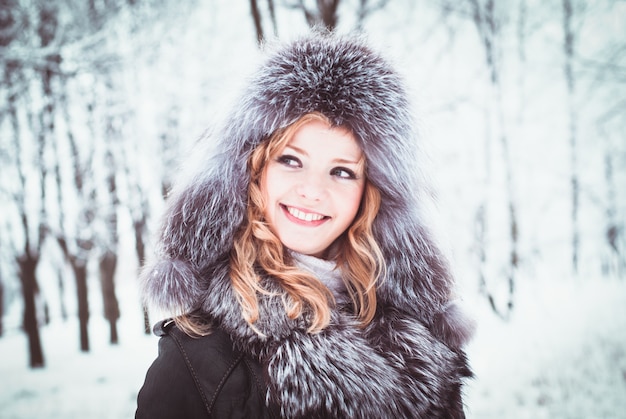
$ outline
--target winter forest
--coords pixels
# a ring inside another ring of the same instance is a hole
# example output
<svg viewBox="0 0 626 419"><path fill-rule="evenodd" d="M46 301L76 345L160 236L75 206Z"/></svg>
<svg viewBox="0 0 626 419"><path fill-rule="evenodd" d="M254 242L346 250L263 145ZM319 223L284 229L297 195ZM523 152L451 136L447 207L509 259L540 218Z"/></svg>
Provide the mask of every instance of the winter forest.
<svg viewBox="0 0 626 419"><path fill-rule="evenodd" d="M217 130L242 84L259 61L266 43L290 39L321 25L341 33L359 31L396 64L410 86L428 167L415 167L428 175L432 189L432 216L455 269L460 293L479 326L468 352L476 377L465 389L468 418L626 418L626 0L160 0L0 0L0 418L120 418L133 416L136 395L158 348L150 326L161 318L140 302L136 275L148 253L170 186L203 130Z"/></svg>

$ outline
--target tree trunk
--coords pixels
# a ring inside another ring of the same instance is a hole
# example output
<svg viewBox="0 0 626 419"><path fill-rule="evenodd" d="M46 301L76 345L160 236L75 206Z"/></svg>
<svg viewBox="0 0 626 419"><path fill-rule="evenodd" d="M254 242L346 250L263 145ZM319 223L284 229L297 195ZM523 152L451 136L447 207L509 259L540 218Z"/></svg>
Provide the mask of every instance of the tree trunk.
<svg viewBox="0 0 626 419"><path fill-rule="evenodd" d="M617 191L613 167L613 161L614 157L610 151L610 147L607 145L604 158L604 173L607 192L607 203L605 212L606 216L605 233L606 243L608 247L608 254L603 264L603 272L606 277L614 273L619 278L623 277L626 271L626 261L620 245L623 228L620 227L618 220L618 204Z"/></svg>
<svg viewBox="0 0 626 419"><path fill-rule="evenodd" d="M357 23L355 28L358 33L363 31L364 24L367 17L376 11L384 8L387 4L389 0L380 0L374 5L370 4L370 0L359 0L359 7L357 13Z"/></svg>
<svg viewBox="0 0 626 419"><path fill-rule="evenodd" d="M278 30L274 1L272 0L268 0L268 8L270 16L270 18L272 22L274 36L278 37Z"/></svg>
<svg viewBox="0 0 626 419"><path fill-rule="evenodd" d="M323 24L326 29L331 32L335 30L338 22L337 10L341 0L316 0L316 11L312 11L308 9L303 0L299 0L297 4L295 3L290 7L300 9L304 14L307 24L311 27L315 27Z"/></svg>
<svg viewBox="0 0 626 419"><path fill-rule="evenodd" d="M38 290L36 275L36 270L39 260L40 241L36 242L34 247L31 247L31 223L26 206L26 197L27 191L25 170L22 158L22 142L17 107L17 88L7 97L7 113L10 119L10 126L14 143L17 178L19 185L19 191L16 195L16 202L21 222L24 239L23 251L21 255L15 255L15 259L18 265L24 305L23 312L23 327L28 339L29 357L29 364L31 368L42 368L45 364L37 319L36 300L36 294ZM18 62L10 61L6 63L4 78L8 86L21 79L20 68ZM40 226L38 239L42 239L42 230Z"/></svg>
<svg viewBox="0 0 626 419"><path fill-rule="evenodd" d="M120 315L119 306L115 291L115 276L117 261L117 255L113 252L107 251L100 259L99 267L100 269L100 279L101 283L104 309L104 317L108 320L110 327L110 344L118 344L117 321Z"/></svg>
<svg viewBox="0 0 626 419"><path fill-rule="evenodd" d="M578 214L579 212L579 197L580 193L579 186L578 170L577 129L577 115L575 101L575 80L573 72L574 46L574 34L572 28L572 24L573 8L571 0L563 0L563 17L564 51L565 59L564 70L567 88L567 98L569 125L570 170L571 204L571 226L572 266L574 274L578 274L579 264L580 231Z"/></svg>
<svg viewBox="0 0 626 419"><path fill-rule="evenodd" d="M487 190L487 196L481 204L477 218L477 236L480 240L478 244L482 247L480 259L481 266L479 274L481 288L486 295L494 312L504 319L509 317L514 305L514 301L516 274L519 262L518 245L518 234L519 230L514 191L514 170L510 153L510 140L505 123L503 99L498 48L500 20L496 14L494 0L488 0L483 4L477 0L470 0L473 14L474 23L484 48L486 65L489 75L489 99L485 107L486 134L485 145L485 186ZM509 246L506 270L506 278L507 294L504 308L500 308L487 284L488 279L484 273L488 251L493 250L494 243L487 240L487 221L489 217L489 199L490 191L493 187L492 160L492 129L499 140L500 149L502 158L505 183L506 209L508 217Z"/></svg>
<svg viewBox="0 0 626 419"><path fill-rule="evenodd" d="M264 35L262 26L262 22L260 13L257 2L256 0L250 0L251 12L255 28L257 40L257 42L260 46L262 44L264 39Z"/></svg>
<svg viewBox="0 0 626 419"><path fill-rule="evenodd" d="M72 268L76 285L76 292L78 309L80 350L87 353L90 349L88 326L89 314L87 267L90 253L94 246L93 229L92 225L95 215L95 190L85 190L91 178L90 173L93 163L93 148L89 153L85 161L81 161L78 143L70 128L72 124L68 102L63 94L60 102L62 114L68 127L67 138L72 160L71 162L73 177L73 181L76 191L79 205L78 216L76 223L78 231L87 233L84 238L77 232L75 237L71 238L65 237L65 231L60 231L57 240L67 261ZM90 111L88 123L91 129L93 123ZM69 238L76 246L71 249L68 243ZM63 85L61 91L68 89L65 85L66 80L62 79ZM87 109L91 110L93 106L89 104ZM60 215L62 221L64 215Z"/></svg>
<svg viewBox="0 0 626 419"><path fill-rule="evenodd" d="M518 234L519 230L515 199L514 198L514 185L513 174L514 170L510 152L510 140L505 127L503 110L504 106L502 98L502 89L498 77L492 87L496 94L495 107L499 121L501 151L504 162L506 197L507 202L509 230L509 256L507 274L508 288L507 317L513 309L514 302L516 275L519 263L518 244Z"/></svg>
<svg viewBox="0 0 626 419"><path fill-rule="evenodd" d="M90 349L88 328L89 314L88 292L87 275L87 267L85 261L76 260L76 258L73 258L71 264L75 275L78 307L79 325L80 348L82 352L88 352Z"/></svg>
<svg viewBox="0 0 626 419"><path fill-rule="evenodd" d="M3 284L1 274L0 276L0 339L3 335L3 331L4 331L3 327L4 309L4 286Z"/></svg>
<svg viewBox="0 0 626 419"><path fill-rule="evenodd" d="M59 293L59 300L61 316L62 320L65 321L68 319L68 314L65 299L65 291L63 274L60 268L57 273L58 281L57 281Z"/></svg>
<svg viewBox="0 0 626 419"><path fill-rule="evenodd" d="M17 259L24 303L23 326L28 338L29 358L29 363L31 368L40 368L44 367L44 359L37 318L36 301L36 295L38 290L36 278L36 269L40 258L27 252Z"/></svg>
<svg viewBox="0 0 626 419"><path fill-rule="evenodd" d="M105 317L108 321L110 326L110 344L118 344L117 322L120 316L120 312L115 287L115 279L118 256L119 239L118 230L118 210L120 202L118 194L116 174L119 169L114 151L122 144L122 135L116 123L116 116L113 110L119 99L116 94L114 75L108 72L105 76L108 96L105 112L106 130L106 143L107 149L104 155L104 160L107 171L105 182L106 186L108 203L104 207L102 215L105 221L106 231L101 240L105 248L100 258L100 277Z"/></svg>
<svg viewBox="0 0 626 419"><path fill-rule="evenodd" d="M329 31L334 31L337 25L338 21L337 11L340 1L341 0L318 0L317 2L320 15L321 19L325 26Z"/></svg>
<svg viewBox="0 0 626 419"><path fill-rule="evenodd" d="M145 262L145 239L144 241L146 225L146 212L142 210L140 219L134 221L133 225L135 234L135 245L138 262L141 268ZM145 305L142 305L144 328L144 333L147 335L151 334L151 327L148 309ZM142 201L142 207L146 208L147 203Z"/></svg>
<svg viewBox="0 0 626 419"><path fill-rule="evenodd" d="M52 149L54 164L54 176L56 188L56 196L57 204L59 209L58 214L58 224L61 231L65 230L64 194L63 192L64 186L62 181L61 168L62 161L59 154L58 141L52 141ZM64 275L60 266L57 272L57 281L59 294L59 298L61 314L61 318L66 321L68 316L65 297ZM60 89L58 100L62 111L68 109L67 97L66 93L67 89L66 83L66 79L62 77L61 80L62 85ZM66 122L66 135L69 137L73 136L70 125L69 118Z"/></svg>
<svg viewBox="0 0 626 419"><path fill-rule="evenodd" d="M124 152L121 157L123 161L123 172L127 190L132 191L129 206L130 215L133 222L133 228L135 240L135 248L139 271L145 263L146 246L147 224L150 214L150 205L142 186L137 180L137 176L131 170L131 165L129 161L128 153ZM143 303L141 307L143 315L143 328L146 335L151 334L151 327L148 309ZM136 148L133 153L137 152Z"/></svg>

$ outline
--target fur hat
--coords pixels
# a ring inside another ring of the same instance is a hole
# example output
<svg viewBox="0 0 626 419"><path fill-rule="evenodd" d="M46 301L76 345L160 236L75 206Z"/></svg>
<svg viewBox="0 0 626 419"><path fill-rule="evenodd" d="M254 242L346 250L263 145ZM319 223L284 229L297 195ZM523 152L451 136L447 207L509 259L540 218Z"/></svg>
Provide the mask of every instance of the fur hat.
<svg viewBox="0 0 626 419"><path fill-rule="evenodd" d="M422 214L424 189L416 170L420 165L417 152L418 141L404 83L385 58L369 48L360 38L316 34L273 49L265 62L253 76L216 139L212 152L202 157L201 169L187 182L177 185L169 198L154 260L148 263L142 274L144 290L148 299L162 309L178 314L202 306L214 269L227 263L234 235L245 218L249 177L247 162L250 153L278 129L288 126L304 114L314 111L321 112L336 125L348 127L357 139L367 159L367 177L380 191L383 203L374 222L373 231L387 264L386 276L378 286L378 300L384 303L395 306L416 317L441 338L456 345L463 341L468 328L455 316L445 316L453 285L447 261L434 241ZM207 136L203 141L213 140Z"/></svg>

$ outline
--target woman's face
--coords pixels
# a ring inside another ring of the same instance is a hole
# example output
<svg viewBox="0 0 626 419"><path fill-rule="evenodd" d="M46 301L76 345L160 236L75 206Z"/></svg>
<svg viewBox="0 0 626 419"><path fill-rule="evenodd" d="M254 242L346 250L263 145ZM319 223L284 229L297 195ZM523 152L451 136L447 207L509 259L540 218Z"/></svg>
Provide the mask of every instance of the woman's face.
<svg viewBox="0 0 626 419"><path fill-rule="evenodd" d="M362 152L354 137L348 130L341 128L333 128L321 121L312 121L301 126L283 149L267 163L260 185L266 204L264 212L267 221L283 244L291 250L308 255L323 256L324 252L350 225L356 216L364 189L364 168L362 162Z"/></svg>

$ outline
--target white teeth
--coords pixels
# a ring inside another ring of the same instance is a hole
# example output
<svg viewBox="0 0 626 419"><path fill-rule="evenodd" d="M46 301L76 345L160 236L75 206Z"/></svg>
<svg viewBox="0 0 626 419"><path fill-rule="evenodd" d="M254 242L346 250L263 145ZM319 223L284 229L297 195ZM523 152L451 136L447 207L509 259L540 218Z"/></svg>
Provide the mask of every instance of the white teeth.
<svg viewBox="0 0 626 419"><path fill-rule="evenodd" d="M305 213L295 208L289 207L287 207L288 212L293 216L301 220L309 222L312 221L318 221L324 218L324 216L322 215L310 213Z"/></svg>

